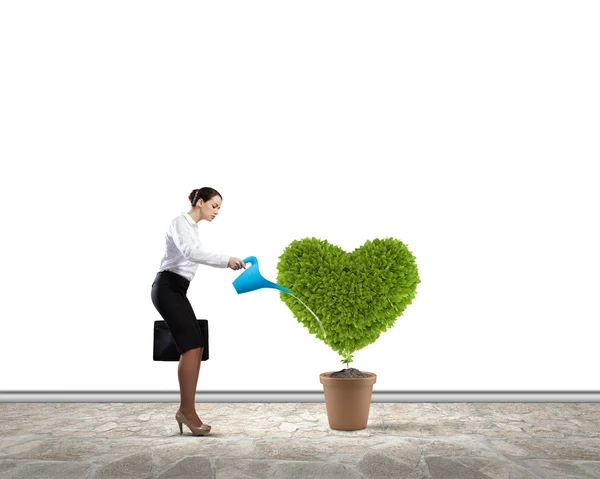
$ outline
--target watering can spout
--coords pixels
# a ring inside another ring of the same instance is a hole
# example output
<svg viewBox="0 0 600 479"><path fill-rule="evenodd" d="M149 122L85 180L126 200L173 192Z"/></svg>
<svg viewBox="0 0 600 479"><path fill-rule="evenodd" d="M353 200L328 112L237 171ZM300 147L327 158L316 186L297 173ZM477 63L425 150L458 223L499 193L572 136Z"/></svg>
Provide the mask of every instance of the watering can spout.
<svg viewBox="0 0 600 479"><path fill-rule="evenodd" d="M233 285L238 294L241 294L263 288L271 288L280 290L291 294L290 290L268 280L262 277L260 272L257 258L253 256L249 256L242 261L245 263L251 263L251 266L249 267L233 281Z"/></svg>

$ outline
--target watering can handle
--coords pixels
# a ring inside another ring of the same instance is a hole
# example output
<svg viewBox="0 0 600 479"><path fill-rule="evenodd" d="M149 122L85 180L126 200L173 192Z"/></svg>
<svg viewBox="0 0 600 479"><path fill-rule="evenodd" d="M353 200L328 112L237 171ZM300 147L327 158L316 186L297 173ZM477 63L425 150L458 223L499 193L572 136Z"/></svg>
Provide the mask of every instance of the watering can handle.
<svg viewBox="0 0 600 479"><path fill-rule="evenodd" d="M257 258L253 256L250 256L242 260L244 263L248 263L248 262L252 264L253 266L258 264Z"/></svg>

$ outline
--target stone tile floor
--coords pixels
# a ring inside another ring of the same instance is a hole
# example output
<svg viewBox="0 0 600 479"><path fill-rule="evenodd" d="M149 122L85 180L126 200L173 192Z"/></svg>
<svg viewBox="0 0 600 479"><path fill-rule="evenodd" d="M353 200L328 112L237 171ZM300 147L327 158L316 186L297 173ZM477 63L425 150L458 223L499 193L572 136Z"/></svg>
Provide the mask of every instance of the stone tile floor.
<svg viewBox="0 0 600 479"><path fill-rule="evenodd" d="M474 478L600 478L600 403L372 403L367 429L348 432L329 429L324 403L198 403L197 408L202 418L214 428L210 436L192 437L187 429L181 437L174 415L178 405L170 403L2 403L0 407L0 478L218 478Z"/></svg>

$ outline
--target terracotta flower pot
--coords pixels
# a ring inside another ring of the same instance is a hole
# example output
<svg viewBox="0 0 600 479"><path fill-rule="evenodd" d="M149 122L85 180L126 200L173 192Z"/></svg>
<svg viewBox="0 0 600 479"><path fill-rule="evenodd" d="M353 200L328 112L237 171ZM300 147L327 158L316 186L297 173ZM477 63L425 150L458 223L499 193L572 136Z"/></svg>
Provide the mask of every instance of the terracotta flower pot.
<svg viewBox="0 0 600 479"><path fill-rule="evenodd" d="M363 429L367 426L372 394L373 385L376 381L376 374L368 372L364 372L369 376L364 378L333 378L329 377L333 372L320 373L320 381L323 386L329 425L332 429L349 431Z"/></svg>

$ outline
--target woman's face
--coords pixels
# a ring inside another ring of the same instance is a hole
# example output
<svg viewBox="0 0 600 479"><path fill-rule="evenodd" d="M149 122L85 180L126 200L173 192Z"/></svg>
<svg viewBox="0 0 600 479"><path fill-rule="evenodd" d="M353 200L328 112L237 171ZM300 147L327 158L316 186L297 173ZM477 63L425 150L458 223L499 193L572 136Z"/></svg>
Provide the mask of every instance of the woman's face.
<svg viewBox="0 0 600 479"><path fill-rule="evenodd" d="M197 204L200 208L200 219L211 221L218 215L221 205L222 201L220 195L214 195L210 200L206 201L200 199Z"/></svg>

